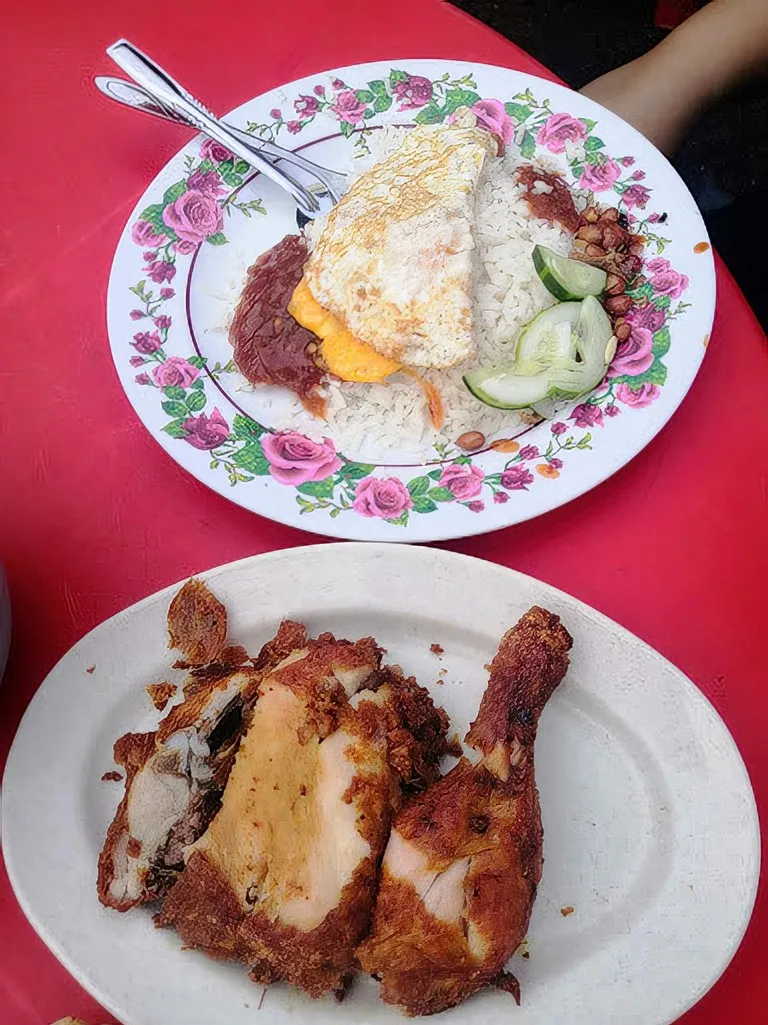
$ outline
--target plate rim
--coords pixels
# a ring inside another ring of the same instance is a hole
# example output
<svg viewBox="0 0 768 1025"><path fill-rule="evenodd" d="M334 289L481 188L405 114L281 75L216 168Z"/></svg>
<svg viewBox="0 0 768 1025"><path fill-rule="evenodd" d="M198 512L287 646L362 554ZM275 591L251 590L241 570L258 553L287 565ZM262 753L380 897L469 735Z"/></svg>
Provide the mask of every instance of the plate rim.
<svg viewBox="0 0 768 1025"><path fill-rule="evenodd" d="M387 560L419 561L446 566L463 566L468 560L489 578L489 567L495 575L544 589L549 598L557 598L585 615L601 630L640 646L646 654L659 661L685 686L689 699L703 707L726 741L740 778L741 793L747 805L751 836L751 851L754 867L748 893L744 899L740 926L719 958L717 971L700 991L692 993L686 1003L666 1022L658 1021L655 1025L667 1025L696 1004L718 981L739 949L750 923L758 890L762 857L759 813L749 773L733 736L716 708L699 687L676 666L644 641L604 614L571 594L519 571L474 557L441 549L409 546L400 548L384 543L349 542L288 548L246 557L193 574L215 585L217 579L230 573L244 572L256 564L258 573L268 572L270 566L285 560L300 560L308 555L333 562L335 553L341 550L352 556L377 557ZM71 975L96 999L113 1013L120 1014L123 1010L99 985L66 949L66 940L61 941L51 933L45 919L38 916L17 876L15 844L18 827L10 818L15 812L13 795L8 812L9 780L13 788L17 762L22 760L26 732L34 728L34 718L45 699L46 690L56 686L56 678L82 643L110 630L116 621L128 618L139 608L167 601L184 581L178 581L148 595L100 623L81 638L59 659L38 688L22 718L9 753L3 780L5 791L2 812L3 851L11 887L27 919L43 941ZM11 850L6 846L11 835Z"/></svg>
<svg viewBox="0 0 768 1025"><path fill-rule="evenodd" d="M167 161L141 194L119 237L111 265L107 289L106 314L111 360L132 410L153 439L160 444L167 454L199 483L250 512L318 536L355 540L393 541L403 543L442 541L479 535L521 523L559 508L599 486L643 451L667 425L689 393L705 355L705 346L696 347L687 359L685 368L678 371L680 378L675 395L656 416L651 427L648 420L638 421L632 438L621 442L621 454L608 446L597 459L598 471L587 477L579 469L567 477L562 495L544 503L529 502L520 510L517 502L507 503L506 517L501 509L489 508L481 515L461 519L443 515L411 517L407 528L393 526L384 520L339 516L338 521L327 516L315 525L300 517L298 510L285 508L273 499L252 498L256 491L226 487L226 482L205 474L194 458L198 453L190 447L189 453L152 424L152 417L141 401L137 401L133 376L118 358L119 339L124 332L116 318L118 266L128 240L131 224L161 179L199 137L194 138ZM689 201L699 237L709 245L697 274L702 280L701 297L696 299L707 339L712 331L716 300L716 280L713 253L704 221L688 188L667 157L633 127L611 111L561 83L502 65L437 57L396 57L322 70L276 86L244 101L225 116L232 116L244 108L275 93L297 88L319 76L328 76L386 64L454 66L510 75L574 96L629 134L641 149L650 152L675 182L675 189Z"/></svg>

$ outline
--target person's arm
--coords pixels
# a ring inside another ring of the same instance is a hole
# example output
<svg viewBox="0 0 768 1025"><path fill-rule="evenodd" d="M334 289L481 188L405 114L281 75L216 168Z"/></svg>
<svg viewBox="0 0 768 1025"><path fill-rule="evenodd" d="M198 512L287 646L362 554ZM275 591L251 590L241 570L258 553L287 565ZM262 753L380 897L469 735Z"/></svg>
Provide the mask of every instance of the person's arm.
<svg viewBox="0 0 768 1025"><path fill-rule="evenodd" d="M634 126L666 153L673 150L690 121L708 104L753 72L768 64L768 0L713 0L708 5L677 28L665 40L644 56L589 83L582 92L612 110Z"/></svg>

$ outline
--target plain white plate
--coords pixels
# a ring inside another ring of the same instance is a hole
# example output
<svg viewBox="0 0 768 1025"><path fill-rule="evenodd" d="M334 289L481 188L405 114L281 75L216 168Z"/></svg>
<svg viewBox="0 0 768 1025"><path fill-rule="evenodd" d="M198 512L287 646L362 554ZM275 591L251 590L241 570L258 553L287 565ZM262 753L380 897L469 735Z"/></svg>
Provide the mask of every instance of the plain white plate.
<svg viewBox="0 0 768 1025"><path fill-rule="evenodd" d="M443 1016L444 1022L484 1025L513 1021L519 1025L666 1025L693 1004L723 972L743 936L754 901L760 858L757 813L746 769L724 724L693 683L646 645L576 599L507 569L439 550L383 545L344 544L288 550L252 558L201 574L229 609L232 638L255 651L286 614L305 621L312 632L329 629L350 638L372 633L402 667L429 686L462 732L474 714L486 680L483 666L492 656L502 633L534 602L559 613L574 637L572 669L542 717L536 756L545 832L545 873L529 930L530 960L514 957L511 967L522 983L523 1006L517 1011L506 995L488 991ZM173 586L133 606L92 631L63 658L37 692L15 738L4 779L3 843L12 884L25 912L45 942L89 991L127 1025L245 1025L252 1022L379 1023L402 1021L399 1014L378 1001L374 982L362 979L341 1007L331 999L314 1002L281 985L267 990L260 1018L253 1017L262 994L239 966L218 964L181 948L173 934L155 930L146 910L122 916L99 906L95 885L97 855L123 786L99 780L112 765L111 744L124 731L150 728L157 718L143 686L169 675L165 616ZM446 649L442 659L429 652L435 641Z"/></svg>

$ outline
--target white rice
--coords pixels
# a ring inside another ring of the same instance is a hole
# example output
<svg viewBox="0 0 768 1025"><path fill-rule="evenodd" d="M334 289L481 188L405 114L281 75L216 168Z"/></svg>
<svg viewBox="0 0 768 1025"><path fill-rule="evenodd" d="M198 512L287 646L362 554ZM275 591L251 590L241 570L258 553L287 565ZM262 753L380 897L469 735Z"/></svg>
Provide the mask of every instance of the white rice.
<svg viewBox="0 0 768 1025"><path fill-rule="evenodd" d="M515 434L525 422L518 413L496 409L480 403L465 387L461 376L474 366L510 362L518 332L534 315L555 302L534 270L531 253L535 244L542 244L566 256L571 248L572 235L530 215L524 188L516 183L513 172L522 161L517 147L511 145L503 158L490 161L476 195L475 236L478 253L474 311L478 343L476 358L450 370L426 371L423 375L437 387L443 402L445 421L440 432L431 427L423 391L416 381L404 374L394 374L381 384L343 382L329 378L325 386L328 412L327 423L310 416L297 401L272 425L280 429L296 429L316 439L331 436L338 449L366 460L391 459L395 449L416 460L434 459L436 450L451 446L466 431L480 431L488 441ZM369 166L395 147L403 128L390 128L373 133L371 157L364 162ZM322 222L316 221L309 226L310 242L322 229ZM533 190L548 191L545 182Z"/></svg>

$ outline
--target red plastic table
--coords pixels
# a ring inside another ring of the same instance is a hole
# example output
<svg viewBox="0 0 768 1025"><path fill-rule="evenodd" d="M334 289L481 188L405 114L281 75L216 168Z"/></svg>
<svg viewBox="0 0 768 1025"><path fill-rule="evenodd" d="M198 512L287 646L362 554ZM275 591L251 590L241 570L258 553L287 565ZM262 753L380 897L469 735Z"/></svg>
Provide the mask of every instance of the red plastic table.
<svg viewBox="0 0 768 1025"><path fill-rule="evenodd" d="M512 44L445 3L423 0L397 5L341 0L277 2L230 0L221 7L198 0L81 0L74 4L39 0L3 8L3 142L0 181L4 198L0 227L2 357L0 361L0 552L8 571L15 616L11 661L0 691L0 763L2 767L20 716L44 676L67 649L97 623L151 592L194 572L246 555L322 540L252 515L204 488L169 459L141 426L120 389L107 347L104 300L112 252L128 213L147 183L187 138L186 132L111 106L90 84L93 74L114 72L103 48L123 34L154 54L221 112L288 80L346 63L410 56L477 60L548 75L544 69ZM765 337L728 272L719 264L717 317L707 358L687 400L661 435L625 469L590 494L533 522L451 545L460 551L514 567L570 592L622 623L680 666L715 704L741 747L761 807L768 807L768 676L765 653L768 564L768 349ZM5 1025L45 1025L68 1013L99 1024L109 1017L82 991L26 924L0 864L0 1021ZM764 953L768 943L768 904L763 884L748 935L724 978L684 1019L686 1025L763 1025L768 998Z"/></svg>

